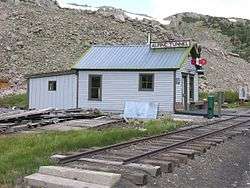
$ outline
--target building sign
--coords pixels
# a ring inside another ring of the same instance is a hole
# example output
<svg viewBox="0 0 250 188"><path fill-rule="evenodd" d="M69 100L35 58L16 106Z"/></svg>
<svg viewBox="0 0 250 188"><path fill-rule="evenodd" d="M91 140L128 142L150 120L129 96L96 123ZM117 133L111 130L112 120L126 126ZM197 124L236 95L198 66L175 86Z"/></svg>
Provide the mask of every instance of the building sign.
<svg viewBox="0 0 250 188"><path fill-rule="evenodd" d="M152 49L156 49L171 48L180 48L189 47L191 46L191 42L188 40L184 40L180 41L173 41L157 42L151 42L151 44L150 44Z"/></svg>

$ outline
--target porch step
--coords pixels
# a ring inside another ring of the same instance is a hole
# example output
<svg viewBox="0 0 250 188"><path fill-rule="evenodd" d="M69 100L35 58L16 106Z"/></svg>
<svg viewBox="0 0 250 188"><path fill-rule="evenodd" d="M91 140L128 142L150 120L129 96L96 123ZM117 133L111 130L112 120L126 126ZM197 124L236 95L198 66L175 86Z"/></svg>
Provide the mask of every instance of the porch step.
<svg viewBox="0 0 250 188"><path fill-rule="evenodd" d="M28 187L43 188L112 188L109 186L101 185L90 183L69 179L64 178L55 176L48 175L37 173L36 173L29 176L25 177L25 181Z"/></svg>

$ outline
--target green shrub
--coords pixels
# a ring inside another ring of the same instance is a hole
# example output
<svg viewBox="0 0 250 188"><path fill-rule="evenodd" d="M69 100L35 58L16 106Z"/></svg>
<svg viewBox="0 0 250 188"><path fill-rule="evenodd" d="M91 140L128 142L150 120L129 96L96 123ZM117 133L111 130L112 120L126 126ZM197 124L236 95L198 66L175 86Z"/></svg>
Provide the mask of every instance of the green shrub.
<svg viewBox="0 0 250 188"><path fill-rule="evenodd" d="M12 95L3 96L5 97L0 97L0 107L3 107L8 108L16 106L16 107L21 108L27 108L28 105L27 96L26 94L10 94Z"/></svg>
<svg viewBox="0 0 250 188"><path fill-rule="evenodd" d="M235 103L239 101L238 93L234 91L230 90L229 91L225 91L224 94L224 101L228 103ZM216 92L209 92L211 93L205 92L200 92L199 94L199 98L200 100L207 99L208 96L210 95L214 96L216 102L217 100L218 102L218 93Z"/></svg>
<svg viewBox="0 0 250 188"><path fill-rule="evenodd" d="M237 92L233 91L229 90L231 91L226 91L224 94L225 103L226 102L231 103L235 103L239 101L239 96Z"/></svg>
<svg viewBox="0 0 250 188"><path fill-rule="evenodd" d="M199 99L202 100L207 99L207 98L209 94L208 92L199 92Z"/></svg>

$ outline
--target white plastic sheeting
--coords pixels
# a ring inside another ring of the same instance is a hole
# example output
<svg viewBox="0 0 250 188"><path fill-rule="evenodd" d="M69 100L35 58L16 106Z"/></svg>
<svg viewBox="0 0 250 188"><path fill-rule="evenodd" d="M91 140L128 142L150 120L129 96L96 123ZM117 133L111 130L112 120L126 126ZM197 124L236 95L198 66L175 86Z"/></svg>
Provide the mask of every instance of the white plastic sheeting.
<svg viewBox="0 0 250 188"><path fill-rule="evenodd" d="M242 100L247 100L248 99L248 95L249 91L247 86L239 86L239 99Z"/></svg>
<svg viewBox="0 0 250 188"><path fill-rule="evenodd" d="M123 116L126 118L143 119L155 119L157 118L158 108L158 103L150 102L132 101L126 101L125 104L124 112Z"/></svg>

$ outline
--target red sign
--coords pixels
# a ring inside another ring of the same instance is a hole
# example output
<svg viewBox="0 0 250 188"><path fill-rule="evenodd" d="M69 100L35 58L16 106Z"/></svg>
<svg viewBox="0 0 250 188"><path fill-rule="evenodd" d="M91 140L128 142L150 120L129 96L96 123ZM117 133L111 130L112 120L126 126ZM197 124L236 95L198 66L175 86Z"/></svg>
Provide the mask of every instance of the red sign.
<svg viewBox="0 0 250 188"><path fill-rule="evenodd" d="M203 58L199 60L199 64L202 66L207 64L207 60Z"/></svg>
<svg viewBox="0 0 250 188"><path fill-rule="evenodd" d="M191 59L191 63L192 65L196 65L196 59Z"/></svg>
<svg viewBox="0 0 250 188"><path fill-rule="evenodd" d="M193 59L195 58L191 59L191 63L192 65L196 65L203 66L207 64L207 60L203 58L199 59Z"/></svg>

